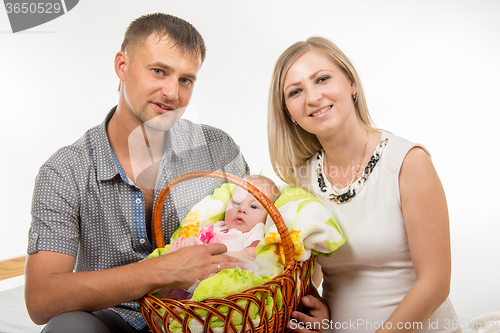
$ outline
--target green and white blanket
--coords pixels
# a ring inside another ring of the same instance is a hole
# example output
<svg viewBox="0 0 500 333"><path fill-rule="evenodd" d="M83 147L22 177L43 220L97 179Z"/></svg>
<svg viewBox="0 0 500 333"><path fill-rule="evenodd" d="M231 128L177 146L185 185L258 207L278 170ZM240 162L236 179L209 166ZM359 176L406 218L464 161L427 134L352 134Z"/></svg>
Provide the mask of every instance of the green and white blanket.
<svg viewBox="0 0 500 333"><path fill-rule="evenodd" d="M345 240L338 224L328 209L316 198L306 190L288 186L282 189L279 197L274 204L282 216L284 221L288 228L294 247L295 261L307 261L312 254L323 256L331 256L337 248L344 244ZM257 269L252 271L253 273L236 269L227 269L220 272L216 275L201 282L196 288L191 301L201 301L208 298L221 298L228 295L240 292L251 287L259 285L284 271L284 254L280 236L272 219L268 217L263 238L256 250L256 257ZM232 190L235 185L227 183L216 189L213 194L206 197L193 207L174 234L170 243L172 244L180 238L187 238L196 236L200 228L224 219L225 209L230 199ZM156 249L150 256L150 258L170 252L170 244L164 248ZM256 308L252 318L258 320L258 312ZM177 327L178 323L174 322L170 325L171 330ZM238 320L233 318L233 323L241 328L241 323L234 322ZM266 308L272 309L273 304L266 304ZM197 323L193 322L193 330L198 331L195 327ZM220 324L215 320L213 328Z"/></svg>

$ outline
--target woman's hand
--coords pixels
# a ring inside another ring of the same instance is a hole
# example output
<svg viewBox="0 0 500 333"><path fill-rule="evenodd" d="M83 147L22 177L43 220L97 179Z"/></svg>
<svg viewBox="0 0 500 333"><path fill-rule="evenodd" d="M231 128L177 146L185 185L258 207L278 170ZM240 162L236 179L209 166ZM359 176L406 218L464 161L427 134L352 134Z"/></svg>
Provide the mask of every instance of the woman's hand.
<svg viewBox="0 0 500 333"><path fill-rule="evenodd" d="M288 324L288 328L293 332L301 333L310 332L323 332L329 327L329 311L328 307L316 293L316 296L308 295L301 299L302 305L307 309L307 313L295 311L292 314L292 318Z"/></svg>

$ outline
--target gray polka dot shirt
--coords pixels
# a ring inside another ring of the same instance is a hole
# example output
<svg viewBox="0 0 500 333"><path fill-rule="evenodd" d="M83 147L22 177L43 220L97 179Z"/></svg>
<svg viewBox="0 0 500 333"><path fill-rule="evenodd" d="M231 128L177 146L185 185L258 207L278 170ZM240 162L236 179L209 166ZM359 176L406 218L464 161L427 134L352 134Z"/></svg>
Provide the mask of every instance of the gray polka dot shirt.
<svg viewBox="0 0 500 333"><path fill-rule="evenodd" d="M32 218L28 244L28 254L44 251L53 251L76 257L75 272L101 270L136 262L147 257L155 248L154 240L148 239L145 222L144 199L141 190L132 183L124 172L113 153L106 134L106 126L114 113L114 107L101 124L88 130L78 141L59 150L42 165L36 178L32 204ZM203 170L227 172L244 178L250 171L239 149L230 136L218 129L181 119L169 130L167 149L160 164L155 187L155 199L170 180L184 173ZM224 181L213 179L197 179L184 182L174 188L163 206L162 224L166 244L191 207ZM131 301L112 308L136 329L142 329L145 325L137 301Z"/></svg>

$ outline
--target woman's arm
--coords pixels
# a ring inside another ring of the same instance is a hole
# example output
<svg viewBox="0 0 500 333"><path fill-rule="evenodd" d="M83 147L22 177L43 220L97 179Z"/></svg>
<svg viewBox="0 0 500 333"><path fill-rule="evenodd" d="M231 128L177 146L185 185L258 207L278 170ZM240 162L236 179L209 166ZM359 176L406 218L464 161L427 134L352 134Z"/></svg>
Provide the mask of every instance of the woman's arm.
<svg viewBox="0 0 500 333"><path fill-rule="evenodd" d="M322 283L323 279L323 275L322 270L320 265L316 262L316 264L315 264L312 278L312 282L313 282L315 287L318 288Z"/></svg>
<svg viewBox="0 0 500 333"><path fill-rule="evenodd" d="M399 183L403 216L405 223L411 257L417 277L417 281L409 291L393 313L388 319L385 326L376 332L415 332L424 325L428 319L447 298L450 290L451 260L449 220L446 200L443 188L429 156L425 151L419 148L413 148L408 153L403 163L399 178ZM400 330L396 329L398 325L404 328ZM411 329L404 329L405 325ZM389 325L393 329L388 329Z"/></svg>

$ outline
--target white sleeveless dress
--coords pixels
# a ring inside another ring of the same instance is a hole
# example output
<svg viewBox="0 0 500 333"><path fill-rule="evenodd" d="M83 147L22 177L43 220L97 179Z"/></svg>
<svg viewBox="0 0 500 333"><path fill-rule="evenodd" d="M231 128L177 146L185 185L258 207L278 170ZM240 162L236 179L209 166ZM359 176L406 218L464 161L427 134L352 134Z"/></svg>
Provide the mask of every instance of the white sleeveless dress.
<svg viewBox="0 0 500 333"><path fill-rule="evenodd" d="M416 281L416 276L411 259L401 207L398 177L403 160L410 149L418 145L383 131L381 142L387 138L385 147L377 148L380 158L363 186L359 188L356 194L351 201L340 204L328 200L319 188L317 171L318 165L317 154L308 161L308 178L304 185L311 189L330 210L337 220L346 238L346 242L330 258L318 257L318 262L322 267L324 276L323 285L323 298L328 302L331 312L331 331L350 332L374 332L380 327L380 323L386 321ZM458 318L448 298L426 323L423 323L421 332L456 332ZM328 193L332 193L331 185L325 177L325 183Z"/></svg>

